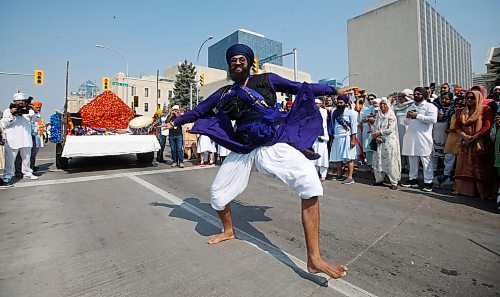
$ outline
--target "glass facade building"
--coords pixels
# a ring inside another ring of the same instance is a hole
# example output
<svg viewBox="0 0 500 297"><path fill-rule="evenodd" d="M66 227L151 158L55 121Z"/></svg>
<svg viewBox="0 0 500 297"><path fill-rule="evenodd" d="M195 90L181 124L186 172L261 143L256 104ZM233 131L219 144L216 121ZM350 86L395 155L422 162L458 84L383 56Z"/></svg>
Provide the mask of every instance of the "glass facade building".
<svg viewBox="0 0 500 297"><path fill-rule="evenodd" d="M253 49L255 55L261 60L275 55L279 56L282 55L282 43L264 37L263 35L246 30L240 29L214 44L208 48L208 67L224 70L228 69L227 63L225 57L226 50L231 46L238 43L244 44ZM275 65L283 66L282 56L267 63L277 64Z"/></svg>
<svg viewBox="0 0 500 297"><path fill-rule="evenodd" d="M320 84L328 85L336 88L340 88L344 86L343 85L342 83L337 81L337 79L333 78L329 79L321 79L317 82Z"/></svg>

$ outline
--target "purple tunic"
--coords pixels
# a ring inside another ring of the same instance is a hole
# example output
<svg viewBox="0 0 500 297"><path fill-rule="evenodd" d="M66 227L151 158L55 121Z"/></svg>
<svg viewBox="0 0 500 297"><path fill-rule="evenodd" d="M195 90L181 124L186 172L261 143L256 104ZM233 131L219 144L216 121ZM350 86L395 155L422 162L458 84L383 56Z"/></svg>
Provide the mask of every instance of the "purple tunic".
<svg viewBox="0 0 500 297"><path fill-rule="evenodd" d="M268 75L269 82L274 92L282 92L297 95L293 105L291 111L282 115L282 121L276 129L274 137L264 145L272 145L279 142L287 143L299 150L304 150L310 148L317 137L323 133L322 118L314 100L315 96L332 95L336 93L335 88L325 85L294 82L281 77L270 72ZM221 99L224 87L211 95L192 110L180 117L174 120L175 125L180 125L191 122L196 122L190 132L209 136L215 142L237 153L248 153L257 147L263 145L247 144L243 144L235 140L235 135L233 127L230 120L227 115L220 111L214 112L214 110ZM277 110L275 107L267 107L269 115Z"/></svg>

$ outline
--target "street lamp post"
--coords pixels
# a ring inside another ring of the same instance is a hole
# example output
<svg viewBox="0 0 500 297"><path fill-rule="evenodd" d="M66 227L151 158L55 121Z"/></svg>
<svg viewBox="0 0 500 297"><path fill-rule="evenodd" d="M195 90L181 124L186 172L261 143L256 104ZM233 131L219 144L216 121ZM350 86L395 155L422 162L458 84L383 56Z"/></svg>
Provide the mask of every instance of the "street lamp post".
<svg viewBox="0 0 500 297"><path fill-rule="evenodd" d="M199 64L199 56L203 46L205 43L214 38L215 37L210 35L201 45L198 51L197 55L196 66L200 65ZM196 78L195 77L195 82L196 82L195 86L196 94L196 105L198 105L198 101L199 95L198 87ZM192 109L192 100L191 103L190 109Z"/></svg>
<svg viewBox="0 0 500 297"><path fill-rule="evenodd" d="M356 76L360 74L358 73L353 73L355 74L350 74L345 77L341 82L342 86L343 84L343 82L348 78L352 76Z"/></svg>
<svg viewBox="0 0 500 297"><path fill-rule="evenodd" d="M201 45L198 51L197 56L197 66L199 63L199 56L203 46L205 43L214 38L214 36L209 36Z"/></svg>
<svg viewBox="0 0 500 297"><path fill-rule="evenodd" d="M298 77L296 76L298 76L297 61L297 50L295 47L292 51L292 52L294 56L294 81L298 82L297 81Z"/></svg>
<svg viewBox="0 0 500 297"><path fill-rule="evenodd" d="M129 80L128 81L129 74L129 69L128 62L122 53L121 53L117 50L113 48L112 48L97 44L96 46L97 48L101 48L111 50L117 53L122 57L126 64L126 72L127 84L128 86ZM126 103L128 106L128 90L129 86L126 87Z"/></svg>

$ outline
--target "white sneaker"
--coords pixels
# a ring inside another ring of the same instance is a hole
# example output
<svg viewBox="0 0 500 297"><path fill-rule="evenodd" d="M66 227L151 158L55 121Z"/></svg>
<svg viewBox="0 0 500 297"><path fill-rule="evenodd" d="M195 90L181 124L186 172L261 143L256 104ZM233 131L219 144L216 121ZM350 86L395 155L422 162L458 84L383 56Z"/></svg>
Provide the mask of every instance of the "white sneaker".
<svg viewBox="0 0 500 297"><path fill-rule="evenodd" d="M40 178L34 175L30 175L26 176L25 174L24 178L32 180L37 180Z"/></svg>

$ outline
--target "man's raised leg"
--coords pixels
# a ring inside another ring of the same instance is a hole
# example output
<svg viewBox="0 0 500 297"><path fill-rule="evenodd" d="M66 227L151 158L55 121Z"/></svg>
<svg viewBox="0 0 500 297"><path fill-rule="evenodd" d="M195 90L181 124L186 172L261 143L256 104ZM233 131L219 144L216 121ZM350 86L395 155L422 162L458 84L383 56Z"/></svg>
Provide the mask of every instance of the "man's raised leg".
<svg viewBox="0 0 500 297"><path fill-rule="evenodd" d="M319 207L318 196L307 199L301 199L302 207L302 222L304 230L307 250L307 268L310 273L317 273L322 272L336 279L347 275L347 267L343 265L332 265L322 260L320 256L319 245Z"/></svg>
<svg viewBox="0 0 500 297"><path fill-rule="evenodd" d="M228 203L222 211L217 211L218 214L222 222L224 230L220 233L210 238L207 242L209 244L216 244L222 241L236 238L235 237L234 230L233 228L231 214L230 206Z"/></svg>

